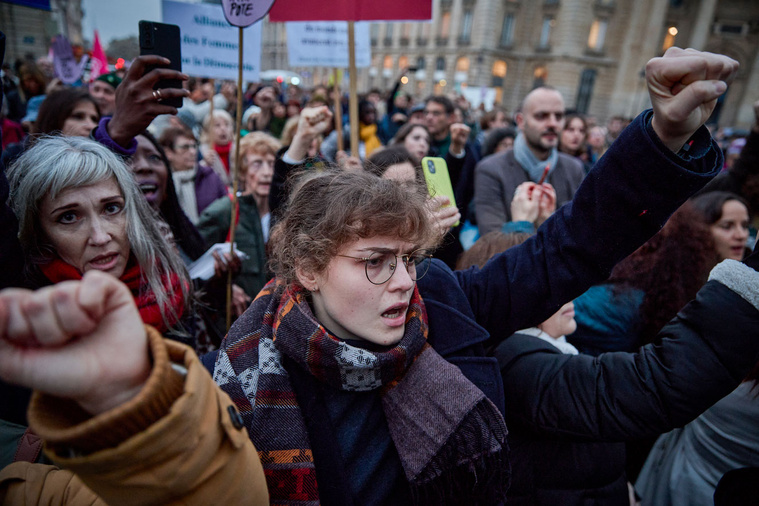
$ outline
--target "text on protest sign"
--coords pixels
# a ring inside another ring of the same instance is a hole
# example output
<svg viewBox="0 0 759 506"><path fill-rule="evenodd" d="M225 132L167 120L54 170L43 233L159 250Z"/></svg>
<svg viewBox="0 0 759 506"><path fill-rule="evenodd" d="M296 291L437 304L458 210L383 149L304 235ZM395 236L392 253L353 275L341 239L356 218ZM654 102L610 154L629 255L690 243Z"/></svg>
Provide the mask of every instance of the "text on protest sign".
<svg viewBox="0 0 759 506"><path fill-rule="evenodd" d="M268 12L275 0L221 0L225 17L230 24L239 27L246 27L263 18Z"/></svg>
<svg viewBox="0 0 759 506"><path fill-rule="evenodd" d="M236 79L238 71L238 30L230 25L226 20L221 6L208 4L193 4L164 0L162 4L163 22L179 25L181 34L182 70L188 75L222 79ZM261 53L261 23L256 23L243 31L243 79L256 82L259 78Z"/></svg>
<svg viewBox="0 0 759 506"><path fill-rule="evenodd" d="M293 67L306 66L316 66L345 68L349 67L348 44L348 29L347 22L339 22L288 22L286 25L289 65ZM371 63L371 53L369 27L369 23L360 22L355 24L355 37L356 67L361 68L369 67Z"/></svg>

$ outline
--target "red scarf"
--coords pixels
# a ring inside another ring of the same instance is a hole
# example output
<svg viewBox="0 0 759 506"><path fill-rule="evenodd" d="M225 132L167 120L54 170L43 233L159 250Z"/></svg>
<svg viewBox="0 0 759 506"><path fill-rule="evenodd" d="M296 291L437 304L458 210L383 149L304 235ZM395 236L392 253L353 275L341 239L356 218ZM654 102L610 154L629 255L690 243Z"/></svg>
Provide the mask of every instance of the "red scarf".
<svg viewBox="0 0 759 506"><path fill-rule="evenodd" d="M180 278L175 273L171 273L168 280L164 280L164 287L169 298L167 305L174 308L176 319L170 315L169 327L164 320L154 294L150 289L148 284L143 280L141 268L134 258L130 257L129 261L120 279L131 291L136 303L143 322L154 327L162 333L168 332L169 328L178 322L184 311L184 301L182 291L180 287ZM76 268L60 259L56 259L46 264L40 265L40 269L45 277L54 284L64 281L82 279L82 275Z"/></svg>
<svg viewBox="0 0 759 506"><path fill-rule="evenodd" d="M230 153L232 144L231 142L226 145L220 145L214 144L214 149L218 155L226 170L228 175L230 171Z"/></svg>

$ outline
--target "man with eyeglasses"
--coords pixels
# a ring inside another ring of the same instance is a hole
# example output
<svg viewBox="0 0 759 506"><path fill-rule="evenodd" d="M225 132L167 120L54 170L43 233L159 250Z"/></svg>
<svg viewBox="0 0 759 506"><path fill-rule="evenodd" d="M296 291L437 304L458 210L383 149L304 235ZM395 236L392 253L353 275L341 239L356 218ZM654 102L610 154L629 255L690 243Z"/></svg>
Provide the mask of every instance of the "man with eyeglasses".
<svg viewBox="0 0 759 506"><path fill-rule="evenodd" d="M430 156L439 156L446 160L457 206L462 217L461 224L467 219L467 212L474 193L474 170L479 158L478 153L468 140L471 129L465 124L456 122L455 107L452 101L445 96L435 95L427 98L424 105L425 125L430 133L432 139ZM451 230L455 240L445 240L442 248L436 253L436 257L447 263L450 267L454 268L457 257L463 250L458 240L461 225Z"/></svg>
<svg viewBox="0 0 759 506"><path fill-rule="evenodd" d="M554 207L558 207L572 199L584 176L583 164L575 158L558 151L559 138L564 125L565 104L561 93L551 87L540 87L530 92L523 101L515 117L519 131L512 148L482 160L475 169L474 196L478 227L481 235L496 230L501 230L504 224L512 220L511 203L519 186L526 182L549 183L537 191L538 198L547 198L553 201L550 206L545 206L537 221L542 222Z"/></svg>

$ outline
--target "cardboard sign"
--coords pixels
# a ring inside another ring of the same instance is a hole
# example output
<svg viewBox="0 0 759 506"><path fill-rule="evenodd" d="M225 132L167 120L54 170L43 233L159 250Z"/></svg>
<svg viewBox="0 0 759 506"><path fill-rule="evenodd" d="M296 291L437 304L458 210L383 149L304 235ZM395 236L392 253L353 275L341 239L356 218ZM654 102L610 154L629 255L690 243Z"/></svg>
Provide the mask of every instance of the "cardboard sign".
<svg viewBox="0 0 759 506"><path fill-rule="evenodd" d="M221 0L222 5L225 18L231 25L239 27L246 27L261 19L266 15L273 4L275 0Z"/></svg>
<svg viewBox="0 0 759 506"><path fill-rule="evenodd" d="M238 30L230 25L218 5L208 4L194 4L164 0L162 4L163 22L179 25L181 34L182 71L188 75L221 79L237 79L239 50L238 43ZM261 52L261 23L259 22L244 30L243 39L244 48L243 57L243 76L245 80L255 81L259 79Z"/></svg>
<svg viewBox="0 0 759 506"><path fill-rule="evenodd" d="M347 22L290 22L286 23L288 54L290 67L303 67L316 66L345 68L349 67L348 42L348 31ZM355 36L356 68L365 68L371 66L371 53L369 27L369 23L355 23Z"/></svg>

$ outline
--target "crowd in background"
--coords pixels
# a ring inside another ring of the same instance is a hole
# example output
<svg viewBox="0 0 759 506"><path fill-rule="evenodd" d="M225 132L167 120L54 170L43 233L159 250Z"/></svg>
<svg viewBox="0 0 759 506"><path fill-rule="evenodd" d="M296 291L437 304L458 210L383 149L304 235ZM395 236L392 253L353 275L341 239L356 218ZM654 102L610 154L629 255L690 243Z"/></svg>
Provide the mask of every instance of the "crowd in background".
<svg viewBox="0 0 759 506"><path fill-rule="evenodd" d="M46 179L41 172L64 163L54 155L80 149L102 159L123 158L129 171L116 174L115 192L139 202L128 221L143 224L123 239L122 251L93 261L122 263L118 276L132 290L144 321L202 354L218 349L227 330L224 316L228 305L237 319L275 275L271 261L282 262L282 251L272 253L273 233L293 195L292 173L364 172L400 183L412 193L426 196L425 211L439 246L429 254L463 272L532 237L544 222L571 200L595 166L634 118L594 118L566 109L560 93L548 86L531 91L516 111L472 105L460 94L412 97L398 81L391 90L367 90L359 96L358 125L349 125L347 95L331 86L302 87L274 82L249 83L240 91L235 83L190 76L183 91L154 91L139 59L130 68L101 75L85 86L64 86L52 74L52 65L43 58L3 65L2 170L12 171L11 189L30 188ZM532 340L543 340L562 354L596 356L610 352L634 352L657 339L660 331L701 290L713 268L724 259L742 261L754 248L759 200L759 102L755 103L756 121L748 132L725 127L711 132L725 159L719 175L677 211L657 234L615 266L609 277L566 303L540 324L517 331L506 343L523 348L490 352L503 357L526 353ZM643 504L700 504L713 496L718 481L731 469L759 466L759 432L754 430L759 394L755 388L759 370L756 366L743 385L691 423L658 438L641 430L619 431L636 437L608 436L608 440L567 445L535 435L517 421L511 442L512 460L523 458L532 465L529 479L516 474L509 493L526 504L571 504L587 492L602 505L622 487ZM80 278L85 269L39 239L54 237L60 222L44 225L44 187L36 194L9 202L19 222L20 249L9 243L3 245L1 287L35 287ZM446 160L456 204L427 186L421 164L427 156ZM30 391L4 384L1 418L25 427ZM187 269L215 244L228 242L233 219L237 254L214 253L212 275L194 280ZM170 96L182 97L183 105L174 115L162 101ZM60 192L75 176L62 176L48 190ZM350 132L358 129L358 157L351 156ZM335 129L334 102L342 102L341 130ZM243 93L243 113L236 133L237 93ZM103 152L69 138L97 140ZM594 482L575 469L589 469L600 478ZM229 302L224 289L229 275L234 279ZM636 219L644 220L655 211L644 208ZM232 195L234 173L238 179L238 195ZM362 471L371 474L384 461ZM150 108L134 102L138 95ZM63 246L74 239L61 236Z"/></svg>

